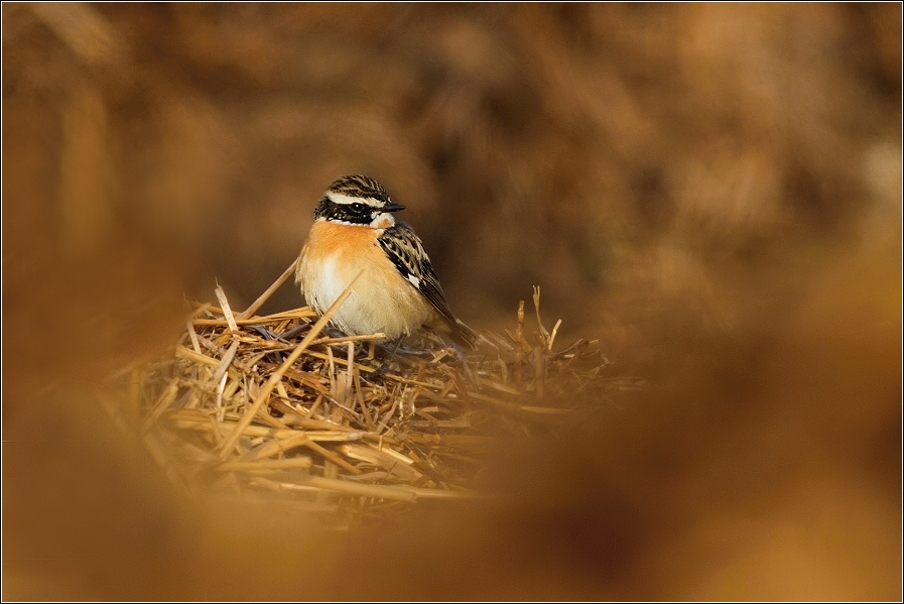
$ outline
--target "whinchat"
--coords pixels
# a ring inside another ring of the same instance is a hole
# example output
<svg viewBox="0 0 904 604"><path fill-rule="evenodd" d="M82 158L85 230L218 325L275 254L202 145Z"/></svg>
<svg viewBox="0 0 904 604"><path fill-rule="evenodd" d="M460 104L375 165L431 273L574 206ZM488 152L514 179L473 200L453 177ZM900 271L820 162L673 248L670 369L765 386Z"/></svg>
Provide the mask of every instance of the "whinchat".
<svg viewBox="0 0 904 604"><path fill-rule="evenodd" d="M406 208L392 201L384 188L374 179L361 175L348 175L330 184L314 211L314 221L297 263L295 279L310 306L321 315L341 295L356 276L361 274L348 298L333 315L332 323L347 335L365 335L382 332L388 340L396 340L410 334L425 325L449 334L458 342L474 349L477 335L453 315L449 308L438 279L420 239L408 225L396 221L393 214Z"/></svg>

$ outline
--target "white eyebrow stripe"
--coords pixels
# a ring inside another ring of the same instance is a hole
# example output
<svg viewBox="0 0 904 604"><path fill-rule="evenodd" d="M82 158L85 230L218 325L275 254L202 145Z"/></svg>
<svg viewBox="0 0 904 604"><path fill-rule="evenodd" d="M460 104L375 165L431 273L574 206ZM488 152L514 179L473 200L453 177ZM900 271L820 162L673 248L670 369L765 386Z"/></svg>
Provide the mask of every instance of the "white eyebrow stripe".
<svg viewBox="0 0 904 604"><path fill-rule="evenodd" d="M380 205L378 201L369 197L355 197L331 191L327 195L331 201L338 204L349 205L355 203L362 203L372 207L379 207Z"/></svg>

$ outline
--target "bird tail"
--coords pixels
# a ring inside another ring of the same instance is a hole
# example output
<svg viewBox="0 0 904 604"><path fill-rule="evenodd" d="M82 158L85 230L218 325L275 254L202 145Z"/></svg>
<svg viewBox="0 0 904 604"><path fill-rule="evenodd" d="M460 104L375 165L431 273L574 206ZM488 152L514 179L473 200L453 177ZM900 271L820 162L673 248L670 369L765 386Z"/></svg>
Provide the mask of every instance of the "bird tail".
<svg viewBox="0 0 904 604"><path fill-rule="evenodd" d="M461 321L455 318L453 324L450 324L452 338L459 344L463 345L472 350L477 350L478 335L469 327Z"/></svg>

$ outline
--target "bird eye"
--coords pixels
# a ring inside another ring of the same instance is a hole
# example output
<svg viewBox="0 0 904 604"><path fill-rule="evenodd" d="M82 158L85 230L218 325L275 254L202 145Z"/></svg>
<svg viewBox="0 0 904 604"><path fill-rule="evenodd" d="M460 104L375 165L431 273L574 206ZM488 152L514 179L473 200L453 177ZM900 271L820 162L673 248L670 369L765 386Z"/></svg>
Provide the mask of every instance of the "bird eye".
<svg viewBox="0 0 904 604"><path fill-rule="evenodd" d="M360 203L354 203L350 205L353 212L358 213L362 212L365 208L364 204Z"/></svg>

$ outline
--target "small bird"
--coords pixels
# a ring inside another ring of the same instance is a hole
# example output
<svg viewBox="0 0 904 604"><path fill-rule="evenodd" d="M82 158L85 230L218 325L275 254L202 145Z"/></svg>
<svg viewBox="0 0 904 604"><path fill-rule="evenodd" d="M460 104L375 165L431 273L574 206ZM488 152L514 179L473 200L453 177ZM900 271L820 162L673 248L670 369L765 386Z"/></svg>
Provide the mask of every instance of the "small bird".
<svg viewBox="0 0 904 604"><path fill-rule="evenodd" d="M297 263L295 279L310 306L321 315L343 293L353 279L361 273L350 295L332 317L332 323L346 335L366 335L381 332L391 341L407 336L424 325L449 334L455 341L472 349L476 347L477 335L451 313L440 284L420 239L408 225L396 221L393 214L406 208L392 201L384 188L373 178L356 174L341 178L330 185L314 210L314 221Z"/></svg>

